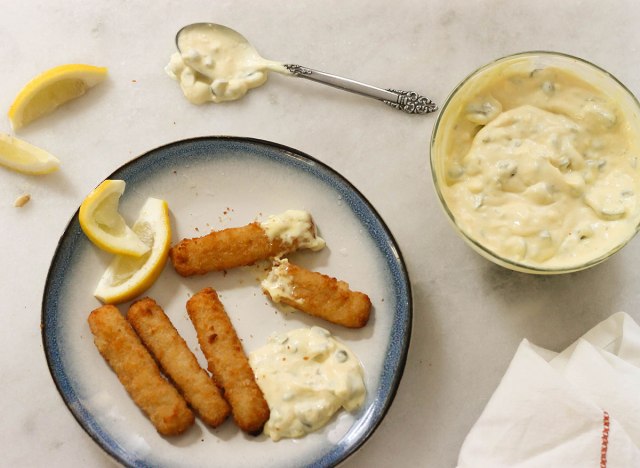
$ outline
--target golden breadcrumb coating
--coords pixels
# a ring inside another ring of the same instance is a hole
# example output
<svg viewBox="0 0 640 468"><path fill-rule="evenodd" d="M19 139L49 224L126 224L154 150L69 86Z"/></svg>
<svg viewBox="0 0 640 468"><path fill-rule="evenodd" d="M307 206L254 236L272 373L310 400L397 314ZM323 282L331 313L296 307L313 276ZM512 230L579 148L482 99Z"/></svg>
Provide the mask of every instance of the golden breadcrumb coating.
<svg viewBox="0 0 640 468"><path fill-rule="evenodd" d="M187 303L187 312L196 330L200 346L208 362L208 367L217 382L224 390L224 396L231 406L233 417L236 423L243 431L255 435L259 434L270 415L269 408L262 392L256 382L254 374L235 330L216 292L211 288L205 288L193 296Z"/></svg>
<svg viewBox="0 0 640 468"><path fill-rule="evenodd" d="M200 367L196 358L160 306L152 298L144 298L131 305L126 318L133 327L144 344L156 359L164 372L174 383L187 401L203 421L213 427L219 426L229 415L230 409L213 380L205 370Z"/></svg>
<svg viewBox="0 0 640 468"><path fill-rule="evenodd" d="M179 393L161 374L159 368L130 325L114 305L105 305L91 312L88 319L89 326L94 336L94 343L138 407L147 414L159 433L166 435L174 435L182 433L194 423L194 416L183 397Z"/></svg>

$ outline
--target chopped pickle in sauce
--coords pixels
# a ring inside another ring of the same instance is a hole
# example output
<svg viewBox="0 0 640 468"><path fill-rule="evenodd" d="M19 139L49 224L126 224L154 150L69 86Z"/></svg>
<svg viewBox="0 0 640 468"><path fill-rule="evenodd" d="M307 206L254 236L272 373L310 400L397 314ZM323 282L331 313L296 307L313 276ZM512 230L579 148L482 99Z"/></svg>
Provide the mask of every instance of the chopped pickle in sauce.
<svg viewBox="0 0 640 468"><path fill-rule="evenodd" d="M252 353L249 357L256 379L269 405L271 415L263 431L274 440L300 437L319 429L329 422L334 414L341 408L350 411L356 411L363 404L366 392L362 366L356 356L343 344L331 336L327 330L319 327L294 329L285 334L279 333L272 335L266 345Z"/></svg>
<svg viewBox="0 0 640 468"><path fill-rule="evenodd" d="M521 68L499 67L494 73L488 72L468 94L461 93L453 110L453 123L448 123L440 136L443 180L439 188L457 226L472 240L502 258L537 268L563 268L580 265L603 256L625 242L633 235L640 220L640 173L636 165L640 146L637 130L619 102L570 71L555 67L540 68L528 73Z"/></svg>

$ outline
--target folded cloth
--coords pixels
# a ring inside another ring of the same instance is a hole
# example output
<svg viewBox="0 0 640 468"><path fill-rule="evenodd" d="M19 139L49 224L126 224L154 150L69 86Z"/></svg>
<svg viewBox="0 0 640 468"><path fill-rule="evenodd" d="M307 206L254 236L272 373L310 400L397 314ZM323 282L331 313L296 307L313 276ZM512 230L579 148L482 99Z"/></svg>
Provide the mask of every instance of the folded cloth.
<svg viewBox="0 0 640 468"><path fill-rule="evenodd" d="M458 460L458 468L543 467L589 467L614 468L640 467L640 328L629 315L619 312L600 323L559 354L536 346L525 339L521 343L501 382L463 443Z"/></svg>

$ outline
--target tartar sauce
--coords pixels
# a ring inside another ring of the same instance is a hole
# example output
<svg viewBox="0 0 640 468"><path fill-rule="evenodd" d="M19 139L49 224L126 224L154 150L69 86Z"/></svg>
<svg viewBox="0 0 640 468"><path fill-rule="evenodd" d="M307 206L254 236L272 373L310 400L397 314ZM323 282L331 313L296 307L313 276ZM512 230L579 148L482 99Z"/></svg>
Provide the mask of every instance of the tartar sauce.
<svg viewBox="0 0 640 468"><path fill-rule="evenodd" d="M639 148L638 135L633 130L618 102L571 72L551 66L533 71L511 70L503 67L498 69L462 98L455 123L442 138L446 159L444 166L445 184L439 187L458 227L469 237L504 259L539 268L568 268L601 257L632 236L640 220L640 174L638 164Z"/></svg>
<svg viewBox="0 0 640 468"><path fill-rule="evenodd" d="M180 34L180 52L174 53L165 69L168 75L179 82L185 97L194 104L209 102L217 103L239 99L245 95L249 89L260 86L267 80L269 70L289 73L281 63L263 59L245 39L233 30L225 27L212 27L202 24L188 29Z"/></svg>
<svg viewBox="0 0 640 468"><path fill-rule="evenodd" d="M294 298L294 290L291 277L288 272L289 263L287 259L276 259L270 272L261 282L262 289L269 294L269 296L273 302L279 303L283 297L299 302L304 299Z"/></svg>
<svg viewBox="0 0 640 468"><path fill-rule="evenodd" d="M268 344L250 354L249 360L259 386L263 392L270 409L271 415L263 430L274 440L300 437L317 430L325 425L341 407L351 412L359 408L364 401L366 393L363 369L357 357L343 344L333 338L327 330L319 327L313 327L293 330L285 334L274 334L268 339Z"/></svg>
<svg viewBox="0 0 640 468"><path fill-rule="evenodd" d="M271 240L278 238L284 242L290 244L296 241L299 248L306 248L315 251L321 250L325 245L325 241L317 235L316 228L310 213L302 210L288 210L283 213L278 215L270 215L267 220L260 224L266 235Z"/></svg>

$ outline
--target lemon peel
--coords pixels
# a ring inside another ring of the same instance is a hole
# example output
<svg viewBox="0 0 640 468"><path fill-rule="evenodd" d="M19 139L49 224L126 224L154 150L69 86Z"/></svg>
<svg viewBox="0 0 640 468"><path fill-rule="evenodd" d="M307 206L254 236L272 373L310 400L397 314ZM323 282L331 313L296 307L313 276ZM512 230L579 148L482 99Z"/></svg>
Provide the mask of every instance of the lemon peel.
<svg viewBox="0 0 640 468"><path fill-rule="evenodd" d="M83 64L67 64L52 68L35 77L24 86L14 100L7 113L14 131L23 127L42 116L50 113L61 105L86 93L86 91L104 80L107 75L107 68Z"/></svg>
<svg viewBox="0 0 640 468"><path fill-rule="evenodd" d="M0 164L13 170L28 174L41 175L50 173L58 170L60 163L58 159L46 151L25 141L4 133L0 133Z"/></svg>
<svg viewBox="0 0 640 468"><path fill-rule="evenodd" d="M138 218L133 226L133 230L145 243L150 248L149 252L141 257L134 257L122 255L115 256L103 274L94 292L95 296L104 303L113 304L125 302L140 295L153 285L164 268L167 261L171 238L171 231L167 201L154 198L148 198L141 210Z"/></svg>
<svg viewBox="0 0 640 468"><path fill-rule="evenodd" d="M118 211L120 197L124 192L126 185L125 181L107 179L98 186L85 198L80 207L79 214L79 222L83 231L96 246L110 253L140 257L150 250L149 246L127 225L124 219Z"/></svg>

